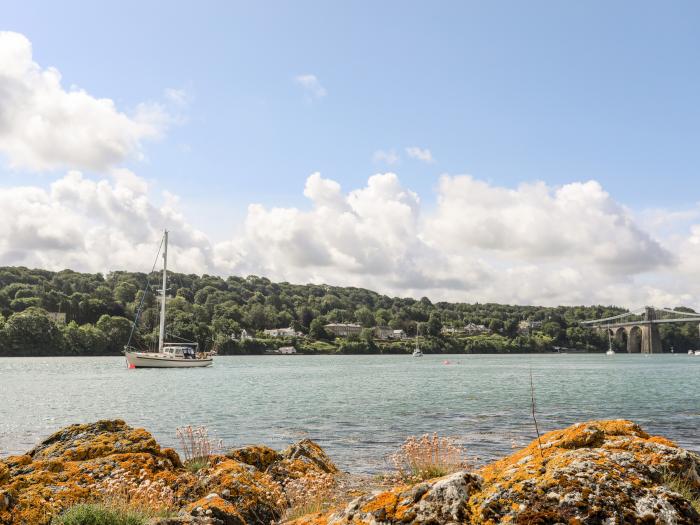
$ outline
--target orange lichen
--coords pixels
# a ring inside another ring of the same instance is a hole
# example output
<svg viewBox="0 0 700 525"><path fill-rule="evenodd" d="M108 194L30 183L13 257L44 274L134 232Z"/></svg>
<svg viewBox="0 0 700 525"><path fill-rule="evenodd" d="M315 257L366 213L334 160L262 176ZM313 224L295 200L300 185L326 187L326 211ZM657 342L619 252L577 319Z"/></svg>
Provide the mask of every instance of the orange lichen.
<svg viewBox="0 0 700 525"><path fill-rule="evenodd" d="M700 458L679 448L670 440L650 436L634 423L624 420L610 420L581 423L545 434L520 451L481 468L476 473L481 482L470 486L467 506L458 521L475 525L494 525L502 523L536 524L563 523L574 525L603 522L611 518L618 522L647 522L649 514L663 506L678 524L700 523L700 516L687 503L679 502L677 497L659 489L660 472L668 470L681 473L693 472L695 476L700 476ZM337 509L322 516L307 517L296 521L294 525L314 525L322 523L360 523L376 521L387 523L409 523L431 506L425 500L427 492L416 499L400 487L364 499L360 507L349 506L346 510ZM439 523L444 517L422 514L421 520ZM430 487L437 487L447 477L428 482ZM649 501L648 508L640 505L639 501ZM446 502L442 508L451 508L452 503Z"/></svg>
<svg viewBox="0 0 700 525"><path fill-rule="evenodd" d="M265 446L251 446L242 448L233 449L224 454L229 458L253 466L259 470L265 470L274 463L282 459L282 457L277 451Z"/></svg>

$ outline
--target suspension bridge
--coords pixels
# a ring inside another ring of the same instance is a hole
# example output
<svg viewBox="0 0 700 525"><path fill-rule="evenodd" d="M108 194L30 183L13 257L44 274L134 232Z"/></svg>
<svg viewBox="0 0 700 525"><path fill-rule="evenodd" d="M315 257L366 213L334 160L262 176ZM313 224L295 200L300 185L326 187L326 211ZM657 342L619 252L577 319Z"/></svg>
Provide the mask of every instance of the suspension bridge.
<svg viewBox="0 0 700 525"><path fill-rule="evenodd" d="M649 305L635 310L607 318L586 321L580 322L581 326L602 330L606 330L618 341L622 341L626 336L628 353L662 353L663 350L659 333L659 325L669 323L697 323L700 327L700 314L654 307Z"/></svg>

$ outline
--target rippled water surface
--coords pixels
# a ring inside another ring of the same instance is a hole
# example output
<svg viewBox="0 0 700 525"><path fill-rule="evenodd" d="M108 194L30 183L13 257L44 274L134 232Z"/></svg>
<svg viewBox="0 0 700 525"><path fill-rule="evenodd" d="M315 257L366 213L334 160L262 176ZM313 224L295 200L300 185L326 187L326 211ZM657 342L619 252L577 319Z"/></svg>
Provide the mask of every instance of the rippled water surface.
<svg viewBox="0 0 700 525"><path fill-rule="evenodd" d="M509 453L513 444L522 445L535 436L530 411L530 373L532 369L540 430L549 430L592 418L626 418L636 420L650 432L664 434L690 449L700 450L700 358L683 355L586 355L561 354L522 356L426 356L420 360L406 356L289 356L219 357L209 369L126 369L123 358L0 358L0 455L24 452L55 430L67 424L107 418L122 418L132 425L148 428L163 445L175 446L174 428L188 424L207 425L227 446L262 443L278 448L306 436L319 442L341 467L356 472L371 472L386 468L386 456L409 435L430 432L456 436L482 461Z"/></svg>

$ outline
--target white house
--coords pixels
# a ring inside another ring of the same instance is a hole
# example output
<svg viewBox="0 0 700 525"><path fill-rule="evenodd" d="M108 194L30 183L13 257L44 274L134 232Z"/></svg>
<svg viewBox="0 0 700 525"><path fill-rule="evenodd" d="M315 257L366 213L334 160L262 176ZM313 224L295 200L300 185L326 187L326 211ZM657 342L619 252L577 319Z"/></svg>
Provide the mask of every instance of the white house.
<svg viewBox="0 0 700 525"><path fill-rule="evenodd" d="M362 326L358 324L338 323L332 323L324 325L325 330L336 336L343 337L347 337L351 335L357 335L359 336L362 330Z"/></svg>
<svg viewBox="0 0 700 525"><path fill-rule="evenodd" d="M267 329L263 331L264 335L271 337L297 337L303 335L301 332L298 332L291 327L283 328Z"/></svg>
<svg viewBox="0 0 700 525"><path fill-rule="evenodd" d="M392 331L392 339L405 339L406 337L406 333L401 329L396 329Z"/></svg>
<svg viewBox="0 0 700 525"><path fill-rule="evenodd" d="M292 346L279 347L278 352L281 354L289 355L294 354L296 354L296 348Z"/></svg>
<svg viewBox="0 0 700 525"><path fill-rule="evenodd" d="M491 332L491 330L482 324L469 323L465 326L464 331L469 335L477 335L486 334Z"/></svg>
<svg viewBox="0 0 700 525"><path fill-rule="evenodd" d="M376 339L385 340L391 339L393 334L393 329L387 326L375 326L373 329L373 334Z"/></svg>

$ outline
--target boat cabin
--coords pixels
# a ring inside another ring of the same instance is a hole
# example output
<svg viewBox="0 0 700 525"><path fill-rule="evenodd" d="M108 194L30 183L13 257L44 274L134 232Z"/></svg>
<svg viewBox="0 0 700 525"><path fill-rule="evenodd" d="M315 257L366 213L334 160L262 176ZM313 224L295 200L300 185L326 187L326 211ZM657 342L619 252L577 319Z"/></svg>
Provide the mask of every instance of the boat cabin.
<svg viewBox="0 0 700 525"><path fill-rule="evenodd" d="M183 359L196 359L196 348L191 346L183 345L165 345L163 348L163 353L169 357Z"/></svg>

